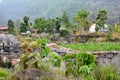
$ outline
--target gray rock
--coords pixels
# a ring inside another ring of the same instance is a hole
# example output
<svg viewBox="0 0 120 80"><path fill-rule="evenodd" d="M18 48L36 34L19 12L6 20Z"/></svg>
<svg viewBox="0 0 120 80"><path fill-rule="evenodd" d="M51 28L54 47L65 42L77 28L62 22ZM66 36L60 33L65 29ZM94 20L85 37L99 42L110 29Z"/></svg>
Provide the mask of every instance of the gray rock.
<svg viewBox="0 0 120 80"><path fill-rule="evenodd" d="M106 58L106 55L105 54L101 54L100 57L102 58Z"/></svg>
<svg viewBox="0 0 120 80"><path fill-rule="evenodd" d="M111 58L111 64L117 68L120 69L120 54L116 55L112 60Z"/></svg>
<svg viewBox="0 0 120 80"><path fill-rule="evenodd" d="M109 53L111 54L106 54L106 56L107 58L112 59L114 57L113 53Z"/></svg>
<svg viewBox="0 0 120 80"><path fill-rule="evenodd" d="M103 66L106 66L111 65L110 60L106 58L99 58L96 60L97 64L99 64Z"/></svg>
<svg viewBox="0 0 120 80"><path fill-rule="evenodd" d="M14 35L8 34L0 34L0 43L4 43L5 49L7 51L21 51L20 46L20 44L18 40Z"/></svg>

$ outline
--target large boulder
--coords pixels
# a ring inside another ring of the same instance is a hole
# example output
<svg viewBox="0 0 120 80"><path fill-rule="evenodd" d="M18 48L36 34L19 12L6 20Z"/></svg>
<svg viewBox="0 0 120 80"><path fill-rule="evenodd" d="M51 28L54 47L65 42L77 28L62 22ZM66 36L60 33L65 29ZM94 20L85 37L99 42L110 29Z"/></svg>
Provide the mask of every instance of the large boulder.
<svg viewBox="0 0 120 80"><path fill-rule="evenodd" d="M20 42L18 40L14 35L8 34L0 34L0 67L4 67L9 68L14 66L12 65L14 65L19 61L14 61L18 59L19 59L20 54L21 56L22 51L20 46Z"/></svg>
<svg viewBox="0 0 120 80"><path fill-rule="evenodd" d="M20 44L18 40L14 35L8 34L0 34L0 43L3 43L5 47L5 50L8 51L12 51L12 52L16 51L20 51Z"/></svg>

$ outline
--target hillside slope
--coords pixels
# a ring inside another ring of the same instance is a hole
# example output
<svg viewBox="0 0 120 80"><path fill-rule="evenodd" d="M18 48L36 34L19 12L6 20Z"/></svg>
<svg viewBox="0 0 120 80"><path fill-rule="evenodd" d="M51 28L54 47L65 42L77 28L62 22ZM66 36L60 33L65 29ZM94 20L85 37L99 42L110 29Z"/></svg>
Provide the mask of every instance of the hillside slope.
<svg viewBox="0 0 120 80"><path fill-rule="evenodd" d="M10 19L14 19L12 20L22 19L22 17L26 15L30 16L30 17L32 20L37 17L41 17L44 16L45 18L49 18L53 17L60 16L62 15L63 11L67 11L68 14L71 19L72 17L72 16L76 14L77 10L81 8L89 11L90 13L90 18L91 20L95 20L95 17L98 11L98 9L103 8L107 10L109 14L109 18L108 22L111 23L112 23L116 22L120 20L120 0L86 0L88 1L84 0L58 0L60 1L56 0L5 0L0 3L0 24L3 25L1 24L6 24L9 18Z"/></svg>

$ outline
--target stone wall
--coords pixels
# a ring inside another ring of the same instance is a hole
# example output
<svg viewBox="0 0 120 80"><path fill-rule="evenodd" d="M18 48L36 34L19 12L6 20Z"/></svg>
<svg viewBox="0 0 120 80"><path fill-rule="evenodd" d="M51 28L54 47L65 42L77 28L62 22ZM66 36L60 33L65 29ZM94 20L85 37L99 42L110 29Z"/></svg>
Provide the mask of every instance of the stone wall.
<svg viewBox="0 0 120 80"><path fill-rule="evenodd" d="M96 58L96 63L104 66L109 65L115 66L116 68L120 68L120 51L102 51L100 52L92 52L92 53Z"/></svg>

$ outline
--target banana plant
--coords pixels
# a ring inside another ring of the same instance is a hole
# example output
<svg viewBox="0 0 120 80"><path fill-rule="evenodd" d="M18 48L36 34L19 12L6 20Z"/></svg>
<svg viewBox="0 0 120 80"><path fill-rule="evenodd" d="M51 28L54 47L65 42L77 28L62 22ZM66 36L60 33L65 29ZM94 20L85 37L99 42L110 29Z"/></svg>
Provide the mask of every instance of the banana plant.
<svg viewBox="0 0 120 80"><path fill-rule="evenodd" d="M90 73L91 69L92 71L93 66L91 66L95 63L95 59L93 55L82 52L78 52L80 53L72 54L66 54L63 59L66 63L66 75L67 77L70 73L71 74L75 77L77 77L81 74L83 74L83 76L89 73Z"/></svg>

